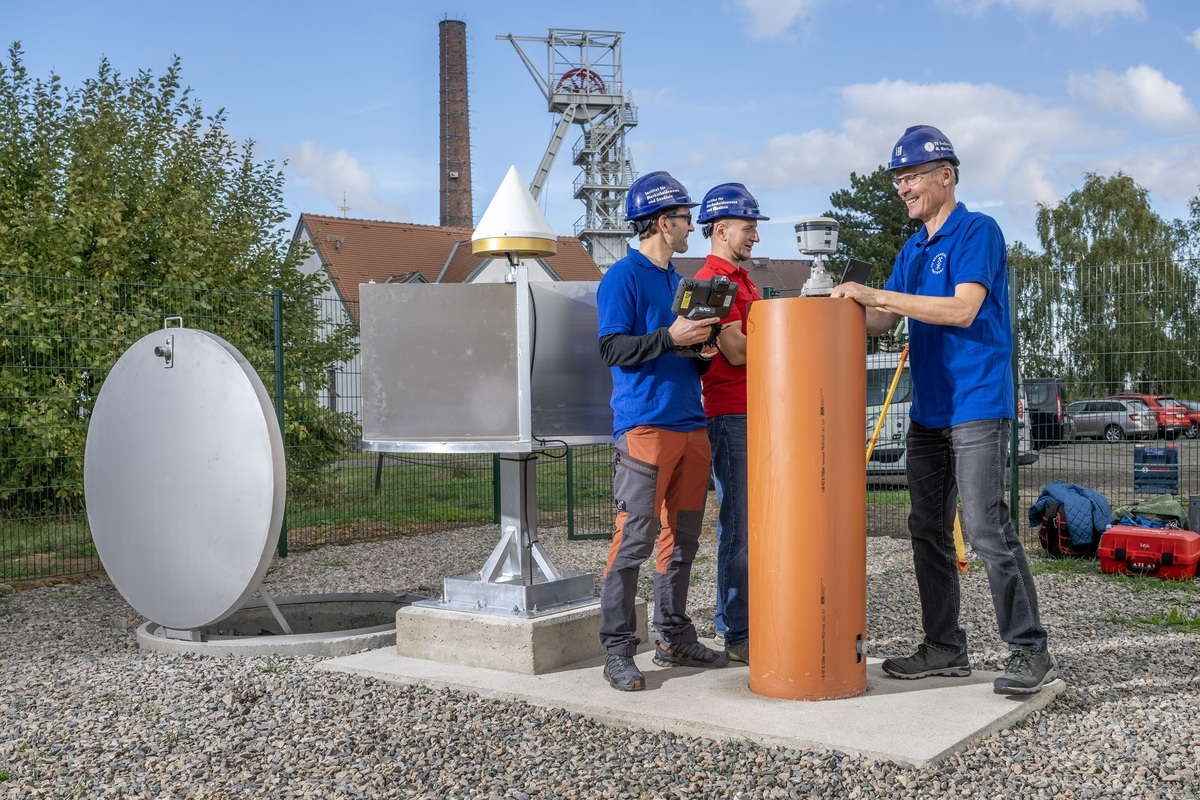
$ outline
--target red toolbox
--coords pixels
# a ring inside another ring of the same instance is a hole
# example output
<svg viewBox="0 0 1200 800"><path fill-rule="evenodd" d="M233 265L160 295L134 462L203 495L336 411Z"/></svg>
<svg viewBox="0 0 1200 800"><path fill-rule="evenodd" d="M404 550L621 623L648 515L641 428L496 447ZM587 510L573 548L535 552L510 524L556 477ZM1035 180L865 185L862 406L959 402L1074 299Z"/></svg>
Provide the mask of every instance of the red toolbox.
<svg viewBox="0 0 1200 800"><path fill-rule="evenodd" d="M1133 573L1179 580L1192 579L1197 573L1197 563L1200 558L1200 534L1182 529L1157 528L1123 525L1116 525L1103 532L1097 552L1103 572L1120 574Z"/></svg>

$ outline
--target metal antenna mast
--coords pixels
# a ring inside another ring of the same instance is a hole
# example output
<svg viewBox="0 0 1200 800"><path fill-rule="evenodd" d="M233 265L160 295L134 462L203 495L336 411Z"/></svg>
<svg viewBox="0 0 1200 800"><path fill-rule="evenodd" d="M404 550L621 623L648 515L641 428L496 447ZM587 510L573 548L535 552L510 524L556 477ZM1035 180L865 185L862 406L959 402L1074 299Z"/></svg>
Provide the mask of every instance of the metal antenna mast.
<svg viewBox="0 0 1200 800"><path fill-rule="evenodd" d="M530 184L530 193L537 199L570 126L578 123L584 130L573 150L573 162L582 169L574 184L574 196L585 203L585 214L575 222L574 230L602 271L625 255L630 230L624 219L625 195L636 174L625 142L626 132L637 124L636 108L623 90L621 32L549 29L547 37L496 36L498 40L510 40L547 101L549 112L560 115L541 163ZM520 46L521 41L546 43L548 52L547 67L543 75Z"/></svg>

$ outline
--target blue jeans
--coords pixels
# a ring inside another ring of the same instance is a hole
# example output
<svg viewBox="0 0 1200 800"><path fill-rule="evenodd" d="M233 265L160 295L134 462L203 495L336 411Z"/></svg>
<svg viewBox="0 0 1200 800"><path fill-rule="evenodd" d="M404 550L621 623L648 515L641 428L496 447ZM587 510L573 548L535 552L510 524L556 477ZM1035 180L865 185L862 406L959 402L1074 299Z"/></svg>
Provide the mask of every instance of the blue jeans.
<svg viewBox="0 0 1200 800"><path fill-rule="evenodd" d="M712 470L720 509L717 527L718 549L716 611L714 619L716 633L724 637L726 646L743 645L749 638L748 618L747 501L747 423L745 414L732 414L712 418L707 421L708 435L712 451Z"/></svg>
<svg viewBox="0 0 1200 800"><path fill-rule="evenodd" d="M907 474L912 507L908 522L914 556L914 568L920 596L925 643L940 650L961 651L967 647L967 635L959 625L960 587L953 537L954 517L961 493L964 535L969 535L971 547L985 564L1001 639L1013 650L1045 651L1048 637L1040 622L1037 594L1025 552L1013 527L1005 497L1005 476L1010 424L1009 420L982 420L939 429L930 429L913 422L907 436Z"/></svg>

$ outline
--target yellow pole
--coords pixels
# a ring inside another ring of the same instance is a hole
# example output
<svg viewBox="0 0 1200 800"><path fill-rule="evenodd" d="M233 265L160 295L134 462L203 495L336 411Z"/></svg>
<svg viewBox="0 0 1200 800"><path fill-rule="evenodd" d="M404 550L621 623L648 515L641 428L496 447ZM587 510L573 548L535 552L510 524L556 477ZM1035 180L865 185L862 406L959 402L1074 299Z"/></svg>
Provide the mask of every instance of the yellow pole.
<svg viewBox="0 0 1200 800"><path fill-rule="evenodd" d="M965 574L968 572L968 563L965 550L965 545L960 520L960 515L956 509L953 528L953 533L958 569L960 573Z"/></svg>

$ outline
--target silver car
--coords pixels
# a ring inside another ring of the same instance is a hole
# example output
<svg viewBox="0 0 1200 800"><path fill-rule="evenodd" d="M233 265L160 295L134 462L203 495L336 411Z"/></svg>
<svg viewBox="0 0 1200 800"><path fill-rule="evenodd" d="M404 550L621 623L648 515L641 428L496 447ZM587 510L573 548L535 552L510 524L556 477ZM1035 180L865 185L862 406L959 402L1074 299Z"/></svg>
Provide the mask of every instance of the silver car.
<svg viewBox="0 0 1200 800"><path fill-rule="evenodd" d="M1139 400L1110 398L1074 402L1068 405L1067 412L1074 422L1074 438L1102 438L1111 442L1134 438L1157 438L1158 424L1153 410Z"/></svg>

